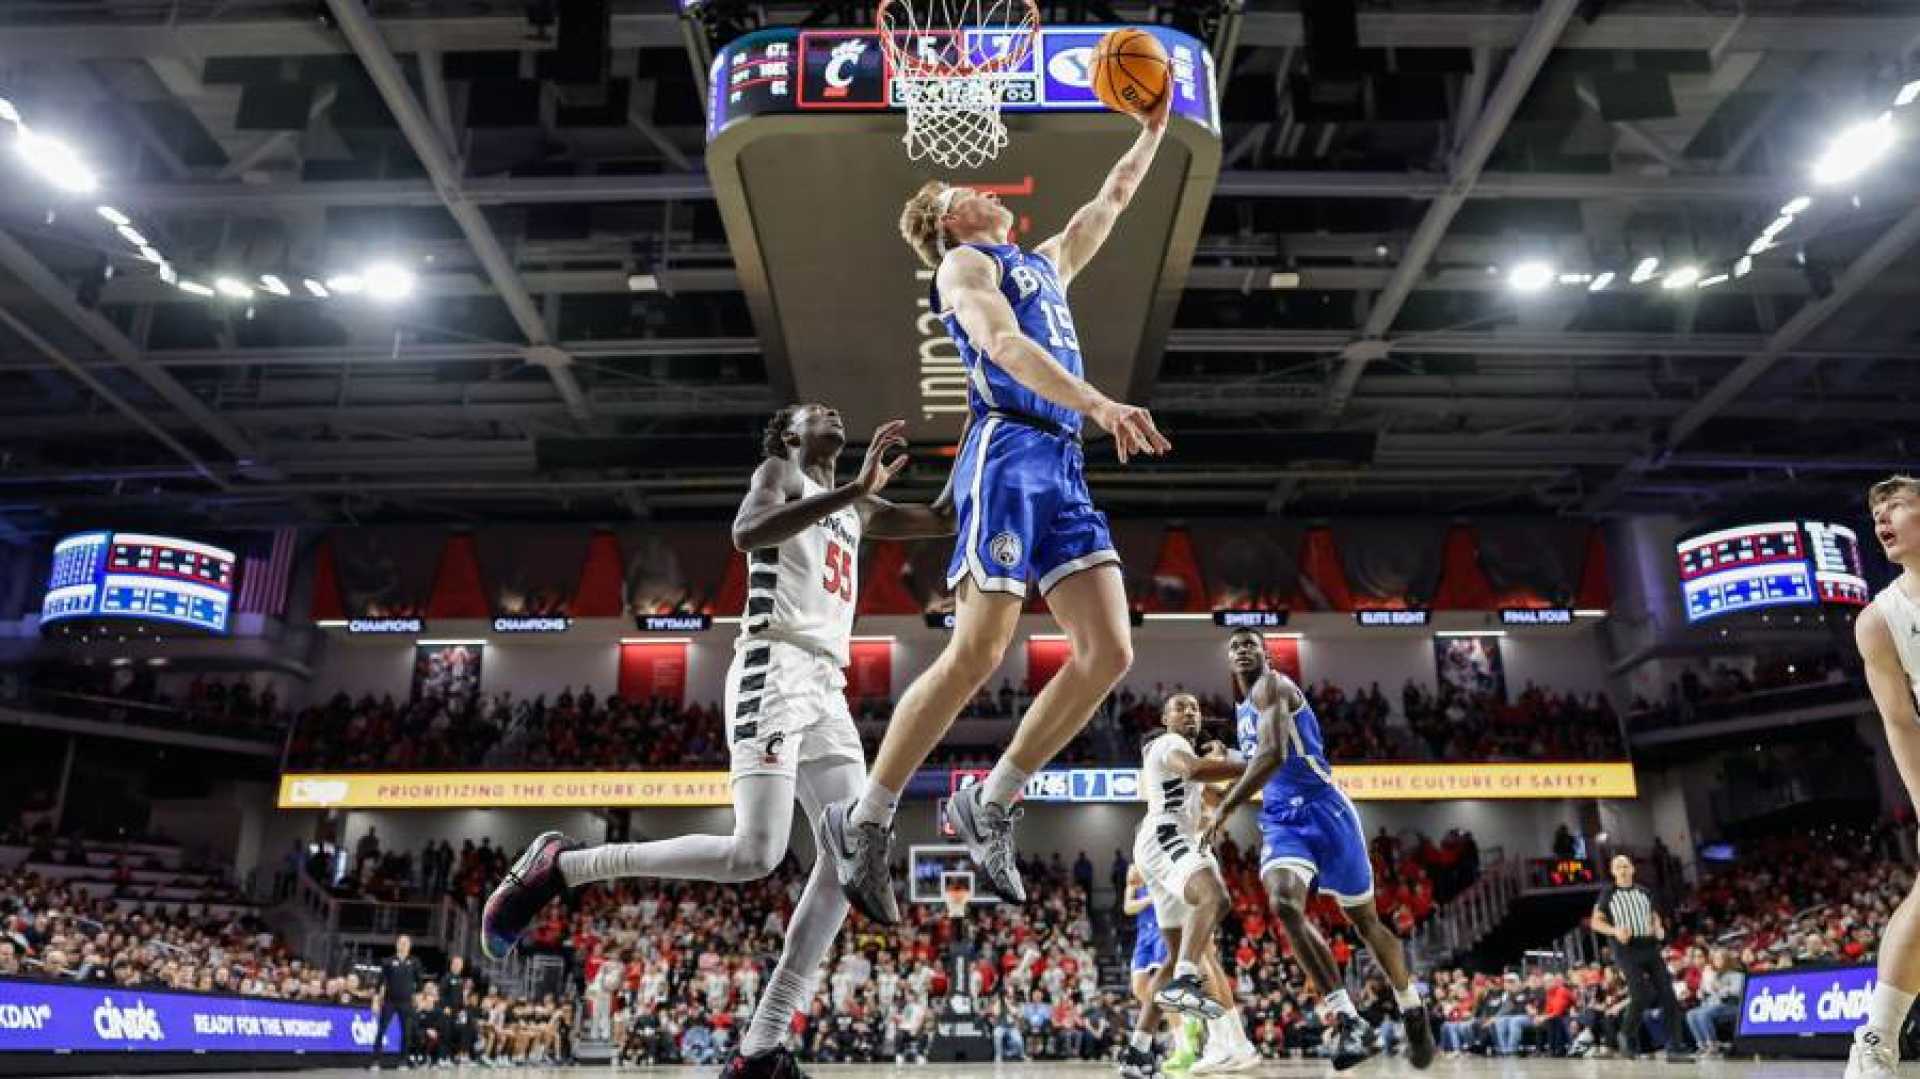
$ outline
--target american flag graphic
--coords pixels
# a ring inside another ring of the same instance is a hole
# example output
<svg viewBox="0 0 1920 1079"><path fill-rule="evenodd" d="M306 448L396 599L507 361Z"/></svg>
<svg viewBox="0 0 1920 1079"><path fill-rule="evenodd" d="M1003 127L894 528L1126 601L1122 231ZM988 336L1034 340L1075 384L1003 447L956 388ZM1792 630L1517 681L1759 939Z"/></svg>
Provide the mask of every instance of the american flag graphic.
<svg viewBox="0 0 1920 1079"><path fill-rule="evenodd" d="M288 588L297 541L297 529L287 527L278 529L246 545L241 562L237 611L279 616L285 613Z"/></svg>

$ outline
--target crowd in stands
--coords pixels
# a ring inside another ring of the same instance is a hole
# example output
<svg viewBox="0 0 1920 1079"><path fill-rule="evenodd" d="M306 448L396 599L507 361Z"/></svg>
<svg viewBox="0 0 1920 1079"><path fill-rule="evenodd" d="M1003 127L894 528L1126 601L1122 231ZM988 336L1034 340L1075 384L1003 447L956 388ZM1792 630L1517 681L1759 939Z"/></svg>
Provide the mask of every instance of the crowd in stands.
<svg viewBox="0 0 1920 1079"><path fill-rule="evenodd" d="M1725 664L1703 669L1688 668L1657 701L1636 694L1628 713L1629 726L1637 732L1735 718L1768 709L1824 703L1828 698L1865 695L1864 683L1837 652L1809 657L1776 658L1754 663L1751 673L1739 666Z"/></svg>
<svg viewBox="0 0 1920 1079"><path fill-rule="evenodd" d="M35 669L25 689L24 703L61 714L143 726L165 727L253 740L280 740L292 717L270 685L260 690L241 677L229 681L218 676L196 675L184 690L171 691L161 688L161 669L145 664L68 665Z"/></svg>

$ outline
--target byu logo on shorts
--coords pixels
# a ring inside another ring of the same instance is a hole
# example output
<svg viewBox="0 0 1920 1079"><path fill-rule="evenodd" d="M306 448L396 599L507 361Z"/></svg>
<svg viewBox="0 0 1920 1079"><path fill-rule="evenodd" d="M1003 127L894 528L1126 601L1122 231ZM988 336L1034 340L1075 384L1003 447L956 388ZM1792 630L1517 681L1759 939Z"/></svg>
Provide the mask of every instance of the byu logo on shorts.
<svg viewBox="0 0 1920 1079"><path fill-rule="evenodd" d="M988 550L991 557L1003 567L1012 568L1020 562L1022 547L1019 537L1010 531L1003 531L993 536L989 543Z"/></svg>

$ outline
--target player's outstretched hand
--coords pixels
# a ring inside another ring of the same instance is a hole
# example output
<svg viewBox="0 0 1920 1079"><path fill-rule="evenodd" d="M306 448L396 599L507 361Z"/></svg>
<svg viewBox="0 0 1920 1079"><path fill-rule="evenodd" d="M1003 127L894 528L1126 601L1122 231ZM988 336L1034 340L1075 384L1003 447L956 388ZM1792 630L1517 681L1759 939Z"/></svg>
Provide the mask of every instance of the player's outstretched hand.
<svg viewBox="0 0 1920 1079"><path fill-rule="evenodd" d="M1171 443L1158 430L1149 411L1142 407L1129 405L1109 400L1094 409L1090 416L1098 425L1113 436L1118 460L1124 465L1133 454L1161 455L1171 450Z"/></svg>
<svg viewBox="0 0 1920 1079"><path fill-rule="evenodd" d="M1155 108L1147 112L1133 114L1148 131L1163 132L1167 125L1176 88L1170 80L1166 91Z"/></svg>
<svg viewBox="0 0 1920 1079"><path fill-rule="evenodd" d="M887 454L892 450L904 447L907 441L903 433L905 420L896 419L885 422L876 428L869 444L860 470L855 480L864 494L871 495L879 493L910 461L909 455L901 453L889 459Z"/></svg>

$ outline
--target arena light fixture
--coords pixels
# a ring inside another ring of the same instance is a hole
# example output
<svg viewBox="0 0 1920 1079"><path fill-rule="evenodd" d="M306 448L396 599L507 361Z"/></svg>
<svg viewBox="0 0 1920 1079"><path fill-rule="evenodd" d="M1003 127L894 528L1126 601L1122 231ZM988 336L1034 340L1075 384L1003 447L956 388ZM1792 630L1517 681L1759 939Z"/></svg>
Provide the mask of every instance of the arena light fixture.
<svg viewBox="0 0 1920 1079"><path fill-rule="evenodd" d="M1844 183L1856 177L1879 160L1891 147L1896 138L1890 112L1884 112L1876 119L1851 125L1835 136L1813 166L1812 177L1817 184L1826 185Z"/></svg>
<svg viewBox="0 0 1920 1079"><path fill-rule="evenodd" d="M1902 87L1897 94L1893 103L1895 107L1905 107L1920 98L1920 79L1909 82ZM0 101L0 106L5 105L4 101Z"/></svg>
<svg viewBox="0 0 1920 1079"><path fill-rule="evenodd" d="M270 274L262 274L259 278L261 286L267 291L277 296L285 297L291 294L290 288L276 275Z"/></svg>
<svg viewBox="0 0 1920 1079"><path fill-rule="evenodd" d="M712 619L714 625L739 625L744 619L740 616L717 616Z"/></svg>
<svg viewBox="0 0 1920 1079"><path fill-rule="evenodd" d="M413 272L391 261L381 261L368 266L362 274L366 295L377 302L388 303L403 301L413 293L417 280Z"/></svg>
<svg viewBox="0 0 1920 1079"><path fill-rule="evenodd" d="M346 628L349 624L347 619L327 619L323 620L318 620L314 623L317 628Z"/></svg>
<svg viewBox="0 0 1920 1079"><path fill-rule="evenodd" d="M1753 262L1751 255L1744 255L1733 264L1732 274L1736 278L1741 278L1751 273Z"/></svg>
<svg viewBox="0 0 1920 1079"><path fill-rule="evenodd" d="M329 298L331 294L324 284L312 278L304 278L303 286L313 298L322 299Z"/></svg>
<svg viewBox="0 0 1920 1079"><path fill-rule="evenodd" d="M15 141L16 153L36 172L48 181L63 190L80 194L90 193L98 188L97 177L78 155L76 151L62 140L35 132L22 125Z"/></svg>
<svg viewBox="0 0 1920 1079"><path fill-rule="evenodd" d="M1642 259L1636 266L1629 277L1630 284L1642 284L1653 277L1661 261L1656 257L1650 256Z"/></svg>
<svg viewBox="0 0 1920 1079"><path fill-rule="evenodd" d="M164 256L157 250L149 246L139 247L137 254L143 260L157 265L165 262Z"/></svg>
<svg viewBox="0 0 1920 1079"><path fill-rule="evenodd" d="M1598 292L1605 291L1614 282L1616 275L1613 271L1605 271L1595 277L1588 287L1589 292Z"/></svg>
<svg viewBox="0 0 1920 1079"><path fill-rule="evenodd" d="M219 294L229 298L243 300L253 298L254 290L238 279L226 276L215 278L214 287Z"/></svg>
<svg viewBox="0 0 1920 1079"><path fill-rule="evenodd" d="M1609 612L1604 609L1576 609L1573 613L1576 618L1603 618L1607 616Z"/></svg>
<svg viewBox="0 0 1920 1079"><path fill-rule="evenodd" d="M1697 288L1702 289L1712 288L1726 282L1729 278L1728 274L1722 273L1700 279L1697 284Z"/></svg>
<svg viewBox="0 0 1920 1079"><path fill-rule="evenodd" d="M1763 236L1751 242L1745 252L1749 255L1755 255L1763 253L1775 246L1769 237Z"/></svg>
<svg viewBox="0 0 1920 1079"><path fill-rule="evenodd" d="M884 643L891 644L897 642L897 637L893 635L853 635L847 639L853 643Z"/></svg>
<svg viewBox="0 0 1920 1079"><path fill-rule="evenodd" d="M1516 291L1529 293L1540 291L1552 283L1555 277L1555 270L1550 264L1536 259L1516 264L1508 275L1508 285Z"/></svg>
<svg viewBox="0 0 1920 1079"><path fill-rule="evenodd" d="M149 242L144 235L129 225L122 224L116 227L116 231L128 243L136 248L148 246Z"/></svg>
<svg viewBox="0 0 1920 1079"><path fill-rule="evenodd" d="M1039 633L1035 634L1030 634L1028 638L1030 641L1063 642L1069 639L1063 634Z"/></svg>
<svg viewBox="0 0 1920 1079"><path fill-rule="evenodd" d="M617 641L621 644L681 643L686 644L692 643L693 638L684 636L652 636L650 637L620 637Z"/></svg>
<svg viewBox="0 0 1920 1079"><path fill-rule="evenodd" d="M1695 284L1701 277L1700 271L1697 267L1689 266L1683 266L1672 271L1661 281L1661 287L1666 290L1677 290Z"/></svg>
<svg viewBox="0 0 1920 1079"><path fill-rule="evenodd" d="M1202 621L1211 622L1214 616L1211 612L1146 612L1141 615L1142 621Z"/></svg>
<svg viewBox="0 0 1920 1079"><path fill-rule="evenodd" d="M1437 638L1505 637L1509 634L1504 630L1443 630L1434 632L1433 636Z"/></svg>
<svg viewBox="0 0 1920 1079"><path fill-rule="evenodd" d="M115 226L126 226L131 224L130 219L119 210L111 206L96 206L96 213L105 220Z"/></svg>
<svg viewBox="0 0 1920 1079"><path fill-rule="evenodd" d="M630 292L641 293L659 292L659 282L657 274L647 273L637 273L627 276L627 287Z"/></svg>
<svg viewBox="0 0 1920 1079"><path fill-rule="evenodd" d="M210 297L216 294L214 289L193 280L182 278L176 282L177 287L182 291L199 296Z"/></svg>
<svg viewBox="0 0 1920 1079"><path fill-rule="evenodd" d="M1586 273L1563 273L1558 275L1558 282L1563 285L1589 284L1594 276Z"/></svg>
<svg viewBox="0 0 1920 1079"><path fill-rule="evenodd" d="M1269 274L1268 287L1273 290L1288 290L1300 288L1302 277L1300 273L1291 271L1274 271Z"/></svg>
<svg viewBox="0 0 1920 1079"><path fill-rule="evenodd" d="M357 294L363 291L366 284L360 275L349 273L332 276L326 280L325 287L335 293L347 295Z"/></svg>
<svg viewBox="0 0 1920 1079"><path fill-rule="evenodd" d="M0 119L21 125L22 121L20 114L10 100L0 97Z"/></svg>
<svg viewBox="0 0 1920 1079"><path fill-rule="evenodd" d="M425 646L485 646L488 642L483 638L481 639L416 639L415 644Z"/></svg>
<svg viewBox="0 0 1920 1079"><path fill-rule="evenodd" d="M158 264L157 274L162 282L168 284L175 284L178 279L177 271L168 263L163 261Z"/></svg>
<svg viewBox="0 0 1920 1079"><path fill-rule="evenodd" d="M1805 212L1812 204L1811 196L1801 195L1796 197L1780 208L1779 214L1789 217Z"/></svg>

